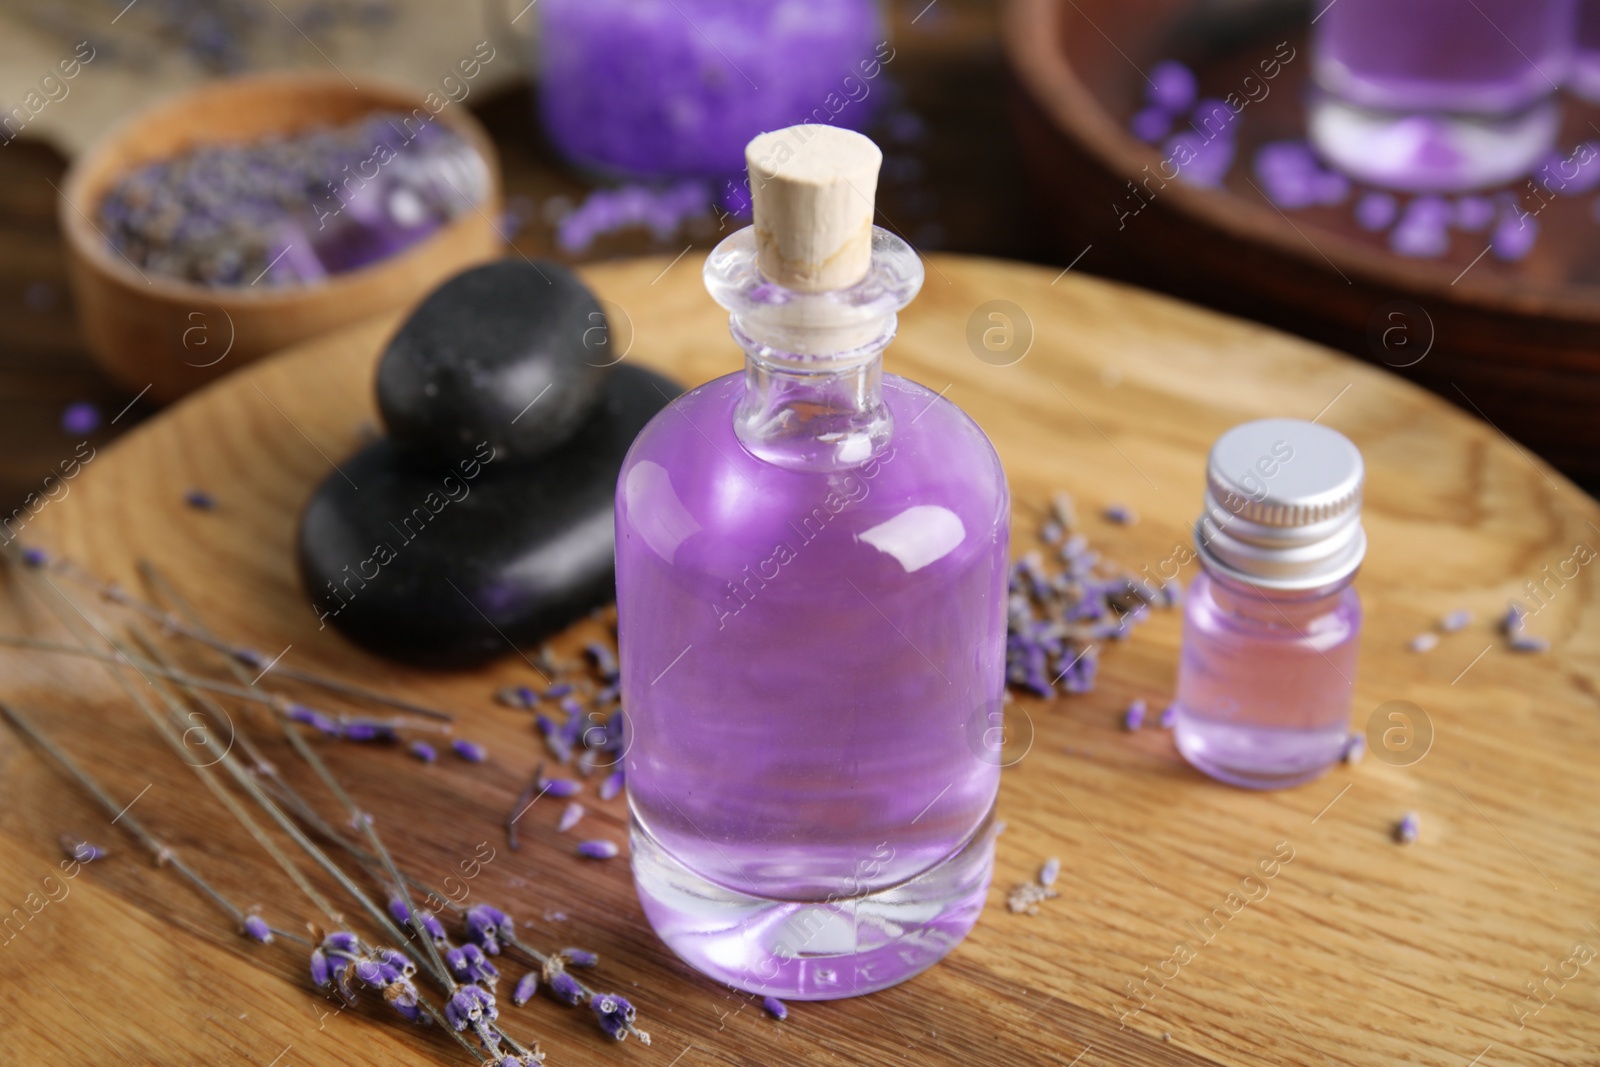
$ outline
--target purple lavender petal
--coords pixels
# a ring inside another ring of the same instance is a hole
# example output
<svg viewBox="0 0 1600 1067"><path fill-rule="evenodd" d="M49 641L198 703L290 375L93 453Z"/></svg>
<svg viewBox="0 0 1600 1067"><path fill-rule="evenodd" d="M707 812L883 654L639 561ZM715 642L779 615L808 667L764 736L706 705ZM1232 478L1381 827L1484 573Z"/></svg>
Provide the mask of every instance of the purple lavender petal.
<svg viewBox="0 0 1600 1067"><path fill-rule="evenodd" d="M414 757L426 763L434 763L437 758L437 752L431 744L420 740L415 740L410 743L408 750Z"/></svg>
<svg viewBox="0 0 1600 1067"><path fill-rule="evenodd" d="M589 859L604 860L614 858L620 854L619 846L609 840L588 840L578 843L576 850L579 855Z"/></svg>
<svg viewBox="0 0 1600 1067"><path fill-rule="evenodd" d="M570 966L591 967L598 965L599 958L596 953L579 948L569 947L562 950L560 954Z"/></svg>
<svg viewBox="0 0 1600 1067"><path fill-rule="evenodd" d="M73 436L87 436L93 434L101 425L101 414L97 406L89 402L82 401L69 404L63 411L61 418L61 428L67 434Z"/></svg>
<svg viewBox="0 0 1600 1067"><path fill-rule="evenodd" d="M1119 504L1110 504L1104 510L1104 515L1107 520L1118 525L1132 525L1137 523L1137 514L1129 507Z"/></svg>
<svg viewBox="0 0 1600 1067"><path fill-rule="evenodd" d="M1146 715L1146 702L1142 699L1135 699L1128 706L1124 713L1122 721L1123 729L1129 731L1135 731L1141 729L1144 723Z"/></svg>
<svg viewBox="0 0 1600 1067"><path fill-rule="evenodd" d="M625 781L624 772L621 768L611 773L602 783L597 794L601 800L609 800L614 798L622 791Z"/></svg>
<svg viewBox="0 0 1600 1067"><path fill-rule="evenodd" d="M1408 643L1409 650L1414 653L1425 653L1434 649L1439 643L1438 635L1428 631L1415 635Z"/></svg>
<svg viewBox="0 0 1600 1067"><path fill-rule="evenodd" d="M1472 622L1474 617L1472 611L1465 609L1457 609L1444 616L1439 623L1440 629L1447 633L1454 633L1466 628Z"/></svg>
<svg viewBox="0 0 1600 1067"><path fill-rule="evenodd" d="M82 863L90 863L104 858L107 854L106 850L85 840L71 835L63 834L59 840L64 853L70 858Z"/></svg>
<svg viewBox="0 0 1600 1067"><path fill-rule="evenodd" d="M516 983L511 996L512 1003L517 1006L522 1006L532 999L537 991L539 983L539 975L537 971L529 971Z"/></svg>
<svg viewBox="0 0 1600 1067"><path fill-rule="evenodd" d="M34 569L40 569L48 565L50 558L45 551L36 547L29 546L22 549L21 553L24 564L28 567Z"/></svg>
<svg viewBox="0 0 1600 1067"><path fill-rule="evenodd" d="M187 492L184 497L185 503L193 509L207 511L214 510L217 506L216 500L209 494L202 490L192 489Z"/></svg>
<svg viewBox="0 0 1600 1067"><path fill-rule="evenodd" d="M563 812L558 823L558 832L566 832L572 829L581 820L585 813L583 805L576 801L569 803Z"/></svg>
<svg viewBox="0 0 1600 1067"><path fill-rule="evenodd" d="M322 949L318 947L311 952L309 965L310 975L315 986L320 988L325 987L330 983L331 975L329 963Z"/></svg>
<svg viewBox="0 0 1600 1067"><path fill-rule="evenodd" d="M1348 737L1341 756L1342 762L1351 765L1360 763L1366 751L1365 735L1358 733L1353 733Z"/></svg>
<svg viewBox="0 0 1600 1067"><path fill-rule="evenodd" d="M549 986L552 996L559 1001L571 1005L577 1005L583 998L583 991L579 982L564 971L558 970L549 977Z"/></svg>
<svg viewBox="0 0 1600 1067"><path fill-rule="evenodd" d="M498 1012L493 995L480 986L470 984L459 987L446 1003L444 1012L447 1021L456 1031L462 1031L479 1022L492 1022L498 1018Z"/></svg>
<svg viewBox="0 0 1600 1067"><path fill-rule="evenodd" d="M1147 97L1151 103L1171 113L1183 112L1195 103L1198 91L1198 83L1193 71L1182 63L1175 60L1167 60L1159 63L1151 69L1147 89Z"/></svg>
<svg viewBox="0 0 1600 1067"><path fill-rule="evenodd" d="M574 686L569 683L559 683L550 687L544 694L544 699L557 700L569 696L574 692Z"/></svg>
<svg viewBox="0 0 1600 1067"><path fill-rule="evenodd" d="M590 1006L602 1030L614 1039L619 1041L625 1038L631 1025L636 1017L636 1010L626 999L612 994L597 994L590 999Z"/></svg>
<svg viewBox="0 0 1600 1067"><path fill-rule="evenodd" d="M780 1022L788 1017L788 1009L784 1002L775 997L767 996L762 999L762 1007L767 1013Z"/></svg>
<svg viewBox="0 0 1600 1067"><path fill-rule="evenodd" d="M275 939L267 922L258 915L247 915L243 924L243 932L249 937L263 944L270 943Z"/></svg>
<svg viewBox="0 0 1600 1067"><path fill-rule="evenodd" d="M1417 840L1420 828L1418 815L1414 812L1407 812L1395 826L1393 832L1395 842L1403 844L1411 844Z"/></svg>
<svg viewBox="0 0 1600 1067"><path fill-rule="evenodd" d="M1372 191L1359 198L1355 206L1355 216L1358 224L1364 231L1377 232L1387 230L1399 216L1398 202L1394 196L1385 192Z"/></svg>
<svg viewBox="0 0 1600 1067"><path fill-rule="evenodd" d="M465 739L458 738L452 741L452 750L461 758L469 762L478 763L486 761L487 757L487 751L482 745Z"/></svg>
<svg viewBox="0 0 1600 1067"><path fill-rule="evenodd" d="M1551 643L1547 638L1525 634L1519 634L1510 641L1509 646L1514 652L1536 654L1548 652L1551 648Z"/></svg>
<svg viewBox="0 0 1600 1067"><path fill-rule="evenodd" d="M1044 862L1038 875L1039 884L1046 887L1053 886L1059 876L1060 862L1057 857L1050 857Z"/></svg>
<svg viewBox="0 0 1600 1067"><path fill-rule="evenodd" d="M582 791L582 783L570 779L560 778L544 779L540 787L551 797L562 799L573 797Z"/></svg>

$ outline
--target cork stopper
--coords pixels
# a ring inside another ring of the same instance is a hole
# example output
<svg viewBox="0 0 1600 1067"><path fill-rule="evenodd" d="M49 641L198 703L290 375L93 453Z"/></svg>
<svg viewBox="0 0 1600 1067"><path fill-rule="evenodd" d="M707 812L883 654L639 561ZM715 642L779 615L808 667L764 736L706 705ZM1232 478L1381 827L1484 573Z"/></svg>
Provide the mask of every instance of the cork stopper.
<svg viewBox="0 0 1600 1067"><path fill-rule="evenodd" d="M863 280L870 269L875 190L883 153L867 136L832 126L804 124L765 133L750 141L746 150L759 269L766 278L782 287L803 292L818 292L848 288Z"/></svg>

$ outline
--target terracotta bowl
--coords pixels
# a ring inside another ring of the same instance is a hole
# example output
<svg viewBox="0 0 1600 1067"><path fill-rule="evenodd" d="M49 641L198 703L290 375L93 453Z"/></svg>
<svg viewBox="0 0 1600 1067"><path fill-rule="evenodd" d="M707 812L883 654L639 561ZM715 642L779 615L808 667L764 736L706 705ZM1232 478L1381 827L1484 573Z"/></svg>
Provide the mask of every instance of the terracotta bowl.
<svg viewBox="0 0 1600 1067"><path fill-rule="evenodd" d="M1352 203L1283 212L1266 199L1253 167L1254 152L1264 142L1304 138L1309 67L1308 5L1284 0L1008 0L1003 39L1015 87L1012 110L1039 217L1063 264L1083 255L1079 269L1120 277L1302 334L1395 370L1526 443L1591 491L1600 489L1600 223L1591 214L1594 196L1558 197L1539 213L1540 233L1532 255L1518 264L1487 255L1484 234L1455 233L1446 255L1427 261L1392 253L1384 235L1364 232L1354 221ZM1244 106L1237 159L1221 188L1156 179L1164 154L1128 133L1128 121L1145 97L1144 71L1168 57L1195 68L1203 97L1261 92L1261 64L1278 54L1281 41L1295 53L1270 82L1270 95ZM1600 110L1568 99L1560 147L1595 138Z"/></svg>
<svg viewBox="0 0 1600 1067"><path fill-rule="evenodd" d="M73 164L62 187L58 210L67 241L70 277L80 323L93 356L120 386L162 400L174 399L248 362L373 314L413 303L463 267L495 257L503 247L493 223L502 204L498 156L485 130L465 108L449 104L435 117L463 136L484 157L490 176L488 195L478 211L466 212L435 233L395 255L317 283L278 287L210 287L140 271L109 245L95 221L103 195L129 170L206 142L249 142L272 134L290 134L312 126L345 124L373 111L423 108L422 96L407 89L374 84L363 78L359 90L337 75L282 73L219 81L157 105L124 123Z"/></svg>

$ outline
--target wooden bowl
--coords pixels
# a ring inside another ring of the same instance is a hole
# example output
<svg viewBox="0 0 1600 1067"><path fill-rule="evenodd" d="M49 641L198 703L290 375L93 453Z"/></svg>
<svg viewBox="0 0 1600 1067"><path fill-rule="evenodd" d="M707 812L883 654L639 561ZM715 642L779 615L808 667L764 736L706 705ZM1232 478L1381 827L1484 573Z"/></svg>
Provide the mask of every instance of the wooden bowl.
<svg viewBox="0 0 1600 1067"><path fill-rule="evenodd" d="M436 117L465 138L484 157L490 177L488 195L478 211L468 212L400 253L316 283L279 287L210 287L139 270L112 248L94 221L104 194L129 170L206 142L245 142L315 126L344 124L376 110L410 111L424 107L422 96L409 90L362 81L359 90L337 75L277 73L216 82L153 107L127 121L71 166L57 208L67 240L70 277L80 323L93 356L122 387L163 400L174 399L243 364L373 314L415 302L450 275L499 254L502 244L492 220L499 215L501 199L498 156L486 132L464 107L447 105Z"/></svg>
<svg viewBox="0 0 1600 1067"><path fill-rule="evenodd" d="M1355 224L1351 205L1282 212L1264 197L1250 161L1264 142L1304 138L1309 62L1307 5L1270 0L1009 0L1002 33L1015 87L1012 110L1037 209L1063 264L1083 255L1080 268L1131 280L1284 328L1393 368L1526 443L1591 491L1600 488L1600 225L1590 214L1593 196L1557 199L1537 216L1542 230L1532 256L1516 265L1483 254L1485 235L1454 233L1448 254L1436 260L1404 259ZM1239 128L1239 154L1223 187L1210 190L1180 181L1150 182L1152 194L1134 200L1132 189L1158 170L1163 154L1128 133L1128 118L1143 104L1144 72L1164 57L1183 60L1197 71L1203 96L1226 96L1281 43L1295 50L1262 100L1245 106ZM1569 100L1561 146L1594 138L1600 110Z"/></svg>

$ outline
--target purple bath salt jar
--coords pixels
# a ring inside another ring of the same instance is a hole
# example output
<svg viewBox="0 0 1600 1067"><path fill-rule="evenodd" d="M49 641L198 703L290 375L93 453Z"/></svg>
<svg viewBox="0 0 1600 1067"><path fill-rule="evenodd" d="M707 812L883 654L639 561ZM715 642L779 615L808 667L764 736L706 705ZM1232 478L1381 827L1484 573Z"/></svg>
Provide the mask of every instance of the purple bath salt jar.
<svg viewBox="0 0 1600 1067"><path fill-rule="evenodd" d="M886 39L877 0L541 0L539 103L545 130L558 149L574 164L606 175L637 178L695 177L721 179L743 174L745 144L759 133L801 122L857 129L864 127L885 90L884 75L895 54Z"/></svg>

